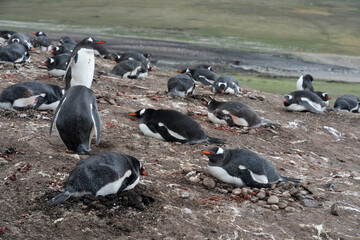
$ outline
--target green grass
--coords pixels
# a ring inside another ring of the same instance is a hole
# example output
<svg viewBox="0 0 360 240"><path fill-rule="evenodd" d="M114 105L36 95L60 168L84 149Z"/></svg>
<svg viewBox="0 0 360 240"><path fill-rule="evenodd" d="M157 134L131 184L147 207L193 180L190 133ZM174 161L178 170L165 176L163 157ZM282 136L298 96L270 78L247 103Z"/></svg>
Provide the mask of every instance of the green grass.
<svg viewBox="0 0 360 240"><path fill-rule="evenodd" d="M50 26L65 25L62 29L70 31L78 31L79 27L74 26L89 26L91 30L96 30L99 34L108 35L127 35L156 38L206 42L218 46L240 49L311 52L331 53L351 55L360 55L360 5L358 1L344 0L340 1L332 0L287 0L258 1L252 0L233 0L221 1L215 0L171 1L155 0L151 1L139 0L106 0L100 1L90 0L54 0L50 1L40 0L1 0L0 20L7 20L50 24ZM21 27L20 23L12 27ZM0 27L5 28L3 26L0 21Z"/></svg>
<svg viewBox="0 0 360 240"><path fill-rule="evenodd" d="M296 86L297 78L268 78L256 76L240 75L234 77L239 80L239 85L245 87L254 89L283 96L296 90ZM318 81L314 80L313 82L314 90L319 91L327 92L332 99L329 103L333 104L337 98L346 94L353 94L359 97L360 88L360 84L349 83L333 82Z"/></svg>

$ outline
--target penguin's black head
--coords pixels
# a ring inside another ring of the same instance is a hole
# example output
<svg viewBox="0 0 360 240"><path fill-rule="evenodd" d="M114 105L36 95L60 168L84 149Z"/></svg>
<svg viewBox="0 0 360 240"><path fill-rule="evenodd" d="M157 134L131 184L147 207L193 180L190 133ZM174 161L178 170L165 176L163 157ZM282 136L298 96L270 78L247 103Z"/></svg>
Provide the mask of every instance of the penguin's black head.
<svg viewBox="0 0 360 240"><path fill-rule="evenodd" d="M48 58L45 62L41 63L42 66L46 66L48 68L52 65L56 64L55 63L55 62L54 58Z"/></svg>
<svg viewBox="0 0 360 240"><path fill-rule="evenodd" d="M88 37L84 39L78 44L89 46L95 47L94 46L97 44L103 44L106 42L104 41L98 41L91 37Z"/></svg>
<svg viewBox="0 0 360 240"><path fill-rule="evenodd" d="M284 106L288 106L291 105L293 97L293 96L289 94L289 95L284 96L282 100L284 105Z"/></svg>
<svg viewBox="0 0 360 240"><path fill-rule="evenodd" d="M225 149L224 149L220 147L213 147L207 150L203 150L202 153L206 155L209 159L209 161L215 163L221 161L223 158L225 153Z"/></svg>
<svg viewBox="0 0 360 240"><path fill-rule="evenodd" d="M139 111L129 113L130 116L135 116L135 117L140 119L141 118L145 116L150 114L150 116L152 112L156 110L152 109L140 109L142 110L137 110Z"/></svg>
<svg viewBox="0 0 360 240"><path fill-rule="evenodd" d="M33 32L31 33L37 36L47 36L44 32L38 31L40 32Z"/></svg>
<svg viewBox="0 0 360 240"><path fill-rule="evenodd" d="M189 68L177 71L179 73L184 74L188 74L192 75L192 74L194 70L192 69L187 69Z"/></svg>
<svg viewBox="0 0 360 240"><path fill-rule="evenodd" d="M313 77L309 74L305 74L307 75L303 76L304 81L306 79L307 79L311 81L312 83L313 79Z"/></svg>

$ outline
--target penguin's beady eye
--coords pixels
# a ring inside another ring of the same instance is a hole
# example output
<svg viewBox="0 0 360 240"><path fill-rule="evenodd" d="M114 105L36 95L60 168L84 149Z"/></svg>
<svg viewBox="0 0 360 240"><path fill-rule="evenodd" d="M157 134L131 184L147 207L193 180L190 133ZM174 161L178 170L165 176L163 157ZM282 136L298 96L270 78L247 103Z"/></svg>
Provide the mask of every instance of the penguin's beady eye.
<svg viewBox="0 0 360 240"><path fill-rule="evenodd" d="M139 113L141 115L143 115L145 113L146 109L142 109Z"/></svg>
<svg viewBox="0 0 360 240"><path fill-rule="evenodd" d="M224 150L223 149L219 147L216 153L218 155L219 155L224 153Z"/></svg>

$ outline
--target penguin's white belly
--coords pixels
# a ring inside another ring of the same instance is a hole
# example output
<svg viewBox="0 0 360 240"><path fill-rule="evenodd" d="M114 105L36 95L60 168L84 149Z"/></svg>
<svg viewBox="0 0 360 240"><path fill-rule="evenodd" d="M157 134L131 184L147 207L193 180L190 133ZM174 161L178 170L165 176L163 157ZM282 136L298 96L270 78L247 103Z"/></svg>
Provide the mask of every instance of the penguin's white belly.
<svg viewBox="0 0 360 240"><path fill-rule="evenodd" d="M71 66L72 67L71 71L72 77L71 82L71 86L79 85L83 85L89 88L91 88L92 80L93 82L94 71L95 65L94 50L90 49L80 49L77 54L78 54L78 58L76 64L74 59Z"/></svg>
<svg viewBox="0 0 360 240"><path fill-rule="evenodd" d="M226 93L233 94L235 93L235 89L228 87L224 92Z"/></svg>
<svg viewBox="0 0 360 240"><path fill-rule="evenodd" d="M31 96L27 98L22 98L16 99L13 103L13 107L25 107L29 106L34 107L36 105L37 101L37 99L39 95L33 95L35 96Z"/></svg>
<svg viewBox="0 0 360 240"><path fill-rule="evenodd" d="M133 189L138 183L140 179L140 175L134 182L135 183L131 183L133 184L127 186L124 190L124 191Z"/></svg>
<svg viewBox="0 0 360 240"><path fill-rule="evenodd" d="M304 90L302 84L303 86L303 82L302 75L297 82L296 86L297 90Z"/></svg>
<svg viewBox="0 0 360 240"><path fill-rule="evenodd" d="M59 69L53 69L47 72L49 73L49 74L56 77L64 76L66 72L65 70Z"/></svg>
<svg viewBox="0 0 360 240"><path fill-rule="evenodd" d="M9 102L0 102L0 108L10 109L12 106L13 105Z"/></svg>
<svg viewBox="0 0 360 240"><path fill-rule="evenodd" d="M130 177L132 173L131 170L127 170L123 176L124 177L122 177L115 181L107 184L100 189L96 192L96 196L102 195L102 196L106 195L113 194L117 193L120 188L121 187L123 182L126 178Z"/></svg>
<svg viewBox="0 0 360 240"><path fill-rule="evenodd" d="M212 113L210 112L208 112L208 117L211 122L218 124L226 125L227 123L226 121L218 118Z"/></svg>
<svg viewBox="0 0 360 240"><path fill-rule="evenodd" d="M60 101L58 101L48 104L43 104L38 107L39 110L55 110L57 107Z"/></svg>
<svg viewBox="0 0 360 240"><path fill-rule="evenodd" d="M294 104L288 105L290 106L285 106L286 110L291 111L307 111L308 109L301 105L293 103Z"/></svg>
<svg viewBox="0 0 360 240"><path fill-rule="evenodd" d="M158 133L155 133L150 130L147 125L142 123L143 124L139 124L140 131L141 130L144 134L144 135L152 137L157 139L164 140L162 136Z"/></svg>
<svg viewBox="0 0 360 240"><path fill-rule="evenodd" d="M241 178L234 177L228 174L228 172L222 168L221 167L213 166L208 165L207 168L211 175L224 182L237 185L239 187L241 187L245 185Z"/></svg>

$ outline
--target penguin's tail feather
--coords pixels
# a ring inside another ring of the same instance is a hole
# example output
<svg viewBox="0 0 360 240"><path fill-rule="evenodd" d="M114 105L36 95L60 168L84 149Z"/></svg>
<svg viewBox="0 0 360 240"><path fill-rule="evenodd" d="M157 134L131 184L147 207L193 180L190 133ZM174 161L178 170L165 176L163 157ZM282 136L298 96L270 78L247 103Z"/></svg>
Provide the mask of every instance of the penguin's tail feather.
<svg viewBox="0 0 360 240"><path fill-rule="evenodd" d="M49 206L54 206L68 199L71 195L68 191L65 191L58 195L54 198L48 201L47 204Z"/></svg>
<svg viewBox="0 0 360 240"><path fill-rule="evenodd" d="M300 183L301 181L302 180L298 178L294 178L281 176L281 181L285 181L283 182L290 181L296 183Z"/></svg>
<svg viewBox="0 0 360 240"><path fill-rule="evenodd" d="M225 144L226 141L222 139L210 137L208 137L208 141L209 143L220 144Z"/></svg>

